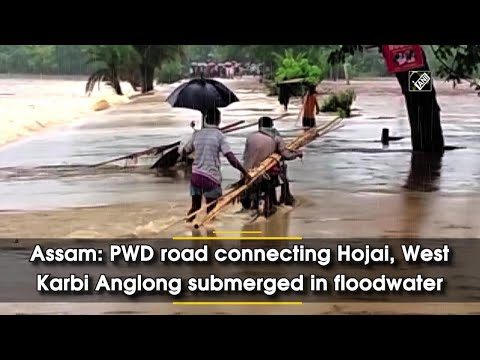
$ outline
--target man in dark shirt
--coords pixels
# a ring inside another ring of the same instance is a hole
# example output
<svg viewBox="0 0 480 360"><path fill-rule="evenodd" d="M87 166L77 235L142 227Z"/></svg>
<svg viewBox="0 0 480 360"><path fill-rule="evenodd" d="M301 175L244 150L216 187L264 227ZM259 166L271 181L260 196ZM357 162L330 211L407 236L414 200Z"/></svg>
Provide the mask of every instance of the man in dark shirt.
<svg viewBox="0 0 480 360"><path fill-rule="evenodd" d="M278 132L273 126L273 120L269 117L261 117L258 122L259 124L259 130L247 137L244 153L244 163L243 165L245 169L252 169L257 167L266 159L273 154L277 153L281 155L283 160L291 160L304 157L302 152L288 149L284 141ZM286 167L278 165L269 170L267 174L273 183L278 183L278 177L282 182L282 192L280 201L288 205L293 205L294 199L290 192L288 179L286 175ZM247 193L242 201L244 208L248 209L252 206L248 203L255 197L256 188L249 191ZM276 200L275 188L273 188L271 195L275 203L279 203ZM254 186L259 186L264 179L260 179Z"/></svg>

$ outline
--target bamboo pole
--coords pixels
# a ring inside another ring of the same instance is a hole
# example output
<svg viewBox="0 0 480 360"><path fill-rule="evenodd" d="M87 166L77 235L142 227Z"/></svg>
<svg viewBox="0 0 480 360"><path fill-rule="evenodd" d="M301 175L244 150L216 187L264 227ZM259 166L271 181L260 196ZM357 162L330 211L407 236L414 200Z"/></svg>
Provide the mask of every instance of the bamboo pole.
<svg viewBox="0 0 480 360"><path fill-rule="evenodd" d="M221 197L209 203L204 205L198 210L190 214L175 221L161 230L165 231L174 226L180 223L188 220L195 216L200 214L204 210L210 206L224 200L226 198L230 198L232 202L238 195L236 192L240 187L235 187L231 189ZM320 126L315 129L310 129L315 131L312 137L316 139L317 135L323 135L322 131L326 132L336 130L339 126L338 117L325 125ZM278 161L277 158L280 159L280 157L275 154L271 157L276 160L273 164ZM293 144L294 146L294 141L288 145L289 149ZM194 228L198 228L201 226L197 224ZM201 224L206 224L205 219ZM228 205L227 201L224 206ZM259 167L254 170L261 169ZM245 188L248 188L248 184ZM245 190L241 190L240 193ZM305 134L300 135L304 136ZM265 171L269 169L267 168Z"/></svg>
<svg viewBox="0 0 480 360"><path fill-rule="evenodd" d="M163 228L162 231L165 231L178 224L182 222L186 221L199 214L210 206L217 203L222 199L226 197L230 197L232 193L236 191L239 187L234 187L228 191L221 197L209 203L204 205L198 210L188 215L177 220ZM227 133L254 126L259 124L257 123L252 123L236 128L231 128L222 132ZM278 120L288 115L287 113L273 119L273 121ZM233 124L229 126L230 128Z"/></svg>
<svg viewBox="0 0 480 360"><path fill-rule="evenodd" d="M236 187L235 187L231 189L221 197L211 202L204 205L198 210L188 215L177 220L163 228L162 231L165 231L174 226L182 222L186 221L199 214L210 206L217 203L221 198L228 196L232 193L238 188Z"/></svg>
<svg viewBox="0 0 480 360"><path fill-rule="evenodd" d="M256 126L258 126L258 122L253 122L255 123L252 123L229 129L225 131L224 130L224 134L248 128ZM284 114L280 116L272 119L272 121L276 121L288 116L288 114Z"/></svg>
<svg viewBox="0 0 480 360"><path fill-rule="evenodd" d="M166 151L172 149L177 146L180 145L180 141L179 141L166 145L154 147L149 149L142 151L123 156L96 164L90 165L90 167L97 167L105 165L111 163L123 160L130 159L146 155L155 154L155 155ZM220 128L221 131L225 133L236 131L234 127L245 123L245 120L241 120L236 122Z"/></svg>
<svg viewBox="0 0 480 360"><path fill-rule="evenodd" d="M256 168L250 170L249 173L252 178L251 182L249 184L243 185L224 195L217 201L216 206L209 214L198 223L193 226L197 229L213 219L216 216L220 213L223 208L232 202L250 186L261 176L281 160L281 155L277 154L273 154L265 160ZM305 133L300 135L286 146L291 150L297 150L309 143L319 136L323 135L333 130L339 125L342 118L337 117L328 123L306 131Z"/></svg>

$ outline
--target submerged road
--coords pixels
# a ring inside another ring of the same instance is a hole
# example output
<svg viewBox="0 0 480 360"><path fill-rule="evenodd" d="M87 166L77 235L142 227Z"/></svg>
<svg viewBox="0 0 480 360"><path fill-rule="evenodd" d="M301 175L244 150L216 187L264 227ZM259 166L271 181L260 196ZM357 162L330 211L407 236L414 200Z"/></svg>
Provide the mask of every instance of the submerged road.
<svg viewBox="0 0 480 360"><path fill-rule="evenodd" d="M191 235L191 231L181 224L166 235L161 232L165 224L184 216L189 204L188 181L181 172L160 176L145 169L92 169L89 165L122 155L175 141L192 130L187 127L191 120L198 120L198 113L186 110L172 109L163 101L172 88L163 88L153 97L145 97L103 113L96 113L75 124L49 130L0 149L0 225L4 239L0 255L1 282L5 301L14 303L0 306L0 312L13 313L149 313L219 313L223 312L280 313L361 313L366 311L403 312L478 312L478 306L441 305L355 304L306 304L300 308L237 307L229 309L214 307L181 308L166 304L45 304L17 304L19 297L28 298L35 270L27 261L35 238L54 238L53 243L70 243L63 238L98 238L165 237L175 234ZM480 206L480 145L478 141L480 101L474 92L453 93L447 85L439 84L439 98L446 144L467 147L446 153L440 164L410 153L409 126L400 89L394 80L353 81L352 86L359 96L355 105L360 116L345 120L344 127L312 143L306 148L304 161L293 161L288 165L293 191L301 205L292 212L281 212L268 222L247 225L242 216L229 210L222 214L216 226L225 230L260 230L267 236L300 236L321 238L369 238L434 237L479 238L480 232L477 213ZM228 83L242 100L223 111L225 125L240 120L255 121L262 115L276 116L282 114L276 98L267 97L258 83L246 79ZM447 268L456 288L462 287L464 301L478 301L477 255L479 248L475 240L465 239L455 243L462 258L463 268ZM294 129L299 108L297 100L290 109L291 115L276 124L284 132ZM248 130L228 136L235 154L241 154ZM406 137L384 148L379 141L383 127L390 128L390 135ZM238 173L227 165L223 169L225 185L238 179ZM339 84L327 83L323 86L335 89ZM398 272L411 271L399 267ZM430 274L439 275L434 268Z"/></svg>
<svg viewBox="0 0 480 360"><path fill-rule="evenodd" d="M412 199L426 192L438 195L424 195L431 202L432 196L441 201L444 197L463 196L467 199L480 190L480 145L476 139L480 126L480 102L474 93L465 92L452 96L450 88L440 83L439 95L445 137L448 145L464 146L466 149L447 152L441 164L431 164L420 158L412 156L410 150L409 127L400 90L394 80L352 82L352 87L357 92L356 111L361 115L345 120L344 127L312 143L306 148L304 161L293 161L288 166L294 194L307 200L305 206L295 211L290 220L300 219L304 225L333 221L362 220L362 207L370 207L373 213L365 217L369 222L380 213L389 212L378 208L381 196L398 195ZM176 208L172 216L181 216L188 206L188 181L181 172L160 176L145 169L94 169L87 166L108 159L176 141L183 135L190 133L189 122L199 118L198 112L182 109L172 109L164 100L173 87L159 89L156 95L141 98L103 113L96 113L72 125L52 129L0 149L0 211L50 210L83 207L114 206L138 218L140 213L156 214ZM274 117L283 113L276 98L265 96L261 84L248 79L227 82L241 100L222 111L224 125L240 120L254 122L261 116L268 115ZM275 124L281 131L294 130L299 108L297 99L288 111L292 114ZM229 140L235 153L241 157L246 136L253 128L230 135ZM389 128L391 136L405 136L403 140L392 142L389 147L383 147L379 140L383 127ZM238 180L238 173L226 164L223 169L225 185ZM74 223L81 213L71 213L68 217ZM325 87L335 88L338 84L326 82ZM134 232L122 218L123 225L130 229L125 235ZM10 225L10 230L15 234L17 225ZM462 200L458 198L455 206L462 207ZM336 210L343 215L325 214ZM354 212L349 204L358 204ZM398 201L381 200L398 205ZM88 228L95 227L91 219ZM70 225L77 228L85 225Z"/></svg>
<svg viewBox="0 0 480 360"><path fill-rule="evenodd" d="M171 183L173 179L156 177L152 172L138 169L120 170L90 169L85 166L151 147L170 143L191 132L188 125L191 120L197 120L198 112L172 108L163 101L171 89L164 88L157 95L144 98L103 113L97 113L74 125L52 129L0 149L0 195L2 199L0 210L48 209L81 206L94 206L137 201L160 201L166 197L161 184ZM308 146L304 162L292 161L290 175L296 187L311 191L332 189L353 192L397 192L408 178L411 159L408 121L405 114L402 98L376 92L369 94L361 86L356 105L361 115L345 121L345 127ZM459 150L448 153L443 160L439 190L449 192L478 191L480 178L479 161L480 146L476 140L480 122L477 115L480 109L480 102L473 96L457 96L444 98L440 95L446 144L466 146L467 150ZM281 114L276 98L264 96L260 84L244 81L230 83L242 100L223 111L225 125L239 120L254 121L263 115L277 116ZM235 153L241 156L245 137L253 128L232 134L229 138ZM389 128L392 136L406 136L386 149L378 142L383 127ZM290 108L290 116L277 123L279 129L294 129L298 112L298 103ZM226 183L235 181L238 175L226 165L224 170ZM395 91L394 84L379 82L391 91ZM175 181L185 187L185 183L177 177Z"/></svg>

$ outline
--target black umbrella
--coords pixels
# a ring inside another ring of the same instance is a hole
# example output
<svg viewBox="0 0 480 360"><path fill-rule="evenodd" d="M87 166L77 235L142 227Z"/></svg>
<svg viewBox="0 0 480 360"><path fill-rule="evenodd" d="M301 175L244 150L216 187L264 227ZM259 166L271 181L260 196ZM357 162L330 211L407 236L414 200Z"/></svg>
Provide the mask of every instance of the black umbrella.
<svg viewBox="0 0 480 360"><path fill-rule="evenodd" d="M204 112L212 109L226 107L235 102L239 101L236 95L221 82L211 79L198 78L200 79L194 79L186 83L181 85L170 94L166 101L172 106L175 107L187 108Z"/></svg>

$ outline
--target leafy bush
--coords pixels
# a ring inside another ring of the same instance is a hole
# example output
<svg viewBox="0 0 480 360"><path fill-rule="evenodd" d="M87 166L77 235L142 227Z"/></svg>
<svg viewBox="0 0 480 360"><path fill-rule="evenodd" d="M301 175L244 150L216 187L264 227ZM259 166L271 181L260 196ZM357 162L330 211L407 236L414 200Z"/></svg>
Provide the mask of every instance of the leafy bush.
<svg viewBox="0 0 480 360"><path fill-rule="evenodd" d="M320 112L338 112L340 116L345 117L350 117L351 111L351 107L353 102L356 98L356 93L351 89L347 89L349 90L341 91L331 95L326 98L321 106Z"/></svg>
<svg viewBox="0 0 480 360"><path fill-rule="evenodd" d="M167 84L177 82L185 77L185 72L181 62L177 60L165 62L157 72L156 80L158 85L162 83Z"/></svg>
<svg viewBox="0 0 480 360"><path fill-rule="evenodd" d="M280 81L300 78L304 78L307 83L316 85L324 79L325 71L321 68L319 66L310 64L305 53L296 54L295 56L292 49L287 49L283 56L277 54L273 54L276 58L278 66L275 76L276 81Z"/></svg>

